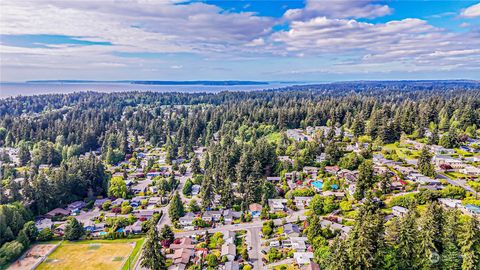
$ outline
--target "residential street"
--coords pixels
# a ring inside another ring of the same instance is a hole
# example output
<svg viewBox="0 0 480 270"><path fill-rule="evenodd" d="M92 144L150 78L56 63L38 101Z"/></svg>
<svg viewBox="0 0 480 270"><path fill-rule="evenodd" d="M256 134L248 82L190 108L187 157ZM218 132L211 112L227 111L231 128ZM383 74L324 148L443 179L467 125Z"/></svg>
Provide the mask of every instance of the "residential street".
<svg viewBox="0 0 480 270"><path fill-rule="evenodd" d="M459 186L470 192L471 192L477 196L478 196L477 192L467 184L465 180L457 179L455 180L445 175L439 174L437 174L437 177L443 179L445 179L448 183L452 185Z"/></svg>
<svg viewBox="0 0 480 270"><path fill-rule="evenodd" d="M251 260L253 264L253 269L257 269L259 270L263 269L263 265L262 258L263 256L261 252L261 242L260 235L261 227L254 227L247 230L247 244L253 248L249 251L250 262Z"/></svg>

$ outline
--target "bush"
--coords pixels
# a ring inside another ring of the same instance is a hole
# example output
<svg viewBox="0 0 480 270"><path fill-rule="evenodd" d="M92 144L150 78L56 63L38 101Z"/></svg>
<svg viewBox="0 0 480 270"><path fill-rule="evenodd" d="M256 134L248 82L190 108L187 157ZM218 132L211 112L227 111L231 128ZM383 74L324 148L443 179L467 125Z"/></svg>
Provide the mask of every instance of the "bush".
<svg viewBox="0 0 480 270"><path fill-rule="evenodd" d="M102 205L102 209L105 211L108 211L111 207L112 206L112 202L109 200L105 201Z"/></svg>
<svg viewBox="0 0 480 270"><path fill-rule="evenodd" d="M461 187L450 185L441 190L442 197L445 197L455 199L464 199L466 195L466 191Z"/></svg>
<svg viewBox="0 0 480 270"><path fill-rule="evenodd" d="M45 228L41 230L38 235L37 238L38 241L49 241L53 239L53 233L50 228Z"/></svg>
<svg viewBox="0 0 480 270"><path fill-rule="evenodd" d="M17 241L12 241L4 244L0 249L0 266L5 265L10 262L11 262L18 258L22 253L24 249L24 248L23 244Z"/></svg>
<svg viewBox="0 0 480 270"><path fill-rule="evenodd" d="M397 196L392 198L390 202L390 205L393 206L401 206L407 208L411 206L412 204L416 202L415 194L405 194L407 195Z"/></svg>

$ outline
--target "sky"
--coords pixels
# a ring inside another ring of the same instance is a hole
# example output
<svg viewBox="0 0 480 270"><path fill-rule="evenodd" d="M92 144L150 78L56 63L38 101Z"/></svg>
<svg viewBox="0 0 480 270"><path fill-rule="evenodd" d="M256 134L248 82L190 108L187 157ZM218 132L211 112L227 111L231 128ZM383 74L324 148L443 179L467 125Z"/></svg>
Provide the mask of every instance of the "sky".
<svg viewBox="0 0 480 270"><path fill-rule="evenodd" d="M297 81L381 80L412 79L480 79L480 2L463 0L442 1L412 0L371 1L365 0L301 0L215 1L142 0L1 0L0 5L0 81L53 80L59 79L92 80L230 80Z"/></svg>

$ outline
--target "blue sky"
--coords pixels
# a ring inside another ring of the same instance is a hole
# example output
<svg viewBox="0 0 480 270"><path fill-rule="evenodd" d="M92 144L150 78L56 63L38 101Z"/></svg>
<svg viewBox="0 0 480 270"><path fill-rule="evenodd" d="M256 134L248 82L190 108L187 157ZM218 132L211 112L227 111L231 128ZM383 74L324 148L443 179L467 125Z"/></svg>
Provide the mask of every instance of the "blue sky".
<svg viewBox="0 0 480 270"><path fill-rule="evenodd" d="M104 0L100 1L4 0L0 10L0 81L18 81L48 79L120 80L130 79L147 80L256 80L327 81L369 79L480 79L480 2L476 1L370 1L366 0L248 1L230 1Z"/></svg>

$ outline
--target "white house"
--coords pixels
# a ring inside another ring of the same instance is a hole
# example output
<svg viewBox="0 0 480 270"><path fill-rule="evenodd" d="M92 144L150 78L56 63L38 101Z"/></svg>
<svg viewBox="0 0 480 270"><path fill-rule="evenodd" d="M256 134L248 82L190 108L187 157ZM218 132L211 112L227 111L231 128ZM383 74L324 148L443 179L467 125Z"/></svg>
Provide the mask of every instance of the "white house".
<svg viewBox="0 0 480 270"><path fill-rule="evenodd" d="M402 217L408 213L408 209L405 208L400 206L393 206L392 209L393 216L394 215L398 217Z"/></svg>
<svg viewBox="0 0 480 270"><path fill-rule="evenodd" d="M312 259L314 258L314 254L311 252L294 252L294 258L297 264L299 265L303 265L310 264Z"/></svg>

